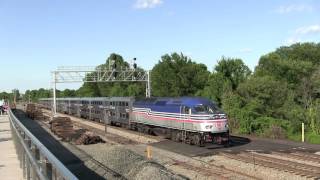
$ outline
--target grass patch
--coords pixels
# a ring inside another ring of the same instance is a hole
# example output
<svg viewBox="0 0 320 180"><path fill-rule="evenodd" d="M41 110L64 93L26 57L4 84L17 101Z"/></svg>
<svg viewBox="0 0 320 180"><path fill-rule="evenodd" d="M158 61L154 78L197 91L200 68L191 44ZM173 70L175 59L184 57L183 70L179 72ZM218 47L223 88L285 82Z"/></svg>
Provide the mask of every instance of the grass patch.
<svg viewBox="0 0 320 180"><path fill-rule="evenodd" d="M313 144L320 144L320 135L317 135L311 132L307 132L305 135L305 142ZM288 139L299 142L301 142L301 134L288 134Z"/></svg>
<svg viewBox="0 0 320 180"><path fill-rule="evenodd" d="M288 139L291 140L296 141L300 141L301 143L301 134L288 134Z"/></svg>
<svg viewBox="0 0 320 180"><path fill-rule="evenodd" d="M320 135L315 134L311 133L307 133L305 139L308 143L316 144L320 144Z"/></svg>

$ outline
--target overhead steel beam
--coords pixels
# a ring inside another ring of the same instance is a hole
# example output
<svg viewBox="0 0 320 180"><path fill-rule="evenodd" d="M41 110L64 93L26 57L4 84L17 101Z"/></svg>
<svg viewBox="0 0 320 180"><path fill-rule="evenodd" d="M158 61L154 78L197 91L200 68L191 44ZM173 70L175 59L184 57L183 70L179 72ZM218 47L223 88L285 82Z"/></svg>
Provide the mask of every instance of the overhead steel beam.
<svg viewBox="0 0 320 180"><path fill-rule="evenodd" d="M56 113L56 83L67 83L88 82L146 82L146 97L150 97L151 95L150 71L145 71L137 69L129 68L121 68L117 69L88 66L61 66L56 70L52 72L53 78L53 82L52 80L53 86L53 110L54 116Z"/></svg>

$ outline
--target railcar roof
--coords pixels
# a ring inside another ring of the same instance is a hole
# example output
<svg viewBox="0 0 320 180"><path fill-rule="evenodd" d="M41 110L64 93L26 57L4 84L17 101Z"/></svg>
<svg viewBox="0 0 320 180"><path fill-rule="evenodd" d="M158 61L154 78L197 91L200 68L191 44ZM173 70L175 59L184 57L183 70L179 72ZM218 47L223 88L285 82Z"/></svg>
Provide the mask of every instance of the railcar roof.
<svg viewBox="0 0 320 180"><path fill-rule="evenodd" d="M60 101L63 100L68 100L85 101L102 101L106 100L111 101L127 101L132 99L134 97L69 97L65 98L55 98ZM38 100L51 100L54 98L41 98Z"/></svg>
<svg viewBox="0 0 320 180"><path fill-rule="evenodd" d="M176 105L178 106L183 105L192 106L202 104L210 104L213 102L208 99L201 97L161 97L157 98L150 98L140 99L135 102L136 105Z"/></svg>

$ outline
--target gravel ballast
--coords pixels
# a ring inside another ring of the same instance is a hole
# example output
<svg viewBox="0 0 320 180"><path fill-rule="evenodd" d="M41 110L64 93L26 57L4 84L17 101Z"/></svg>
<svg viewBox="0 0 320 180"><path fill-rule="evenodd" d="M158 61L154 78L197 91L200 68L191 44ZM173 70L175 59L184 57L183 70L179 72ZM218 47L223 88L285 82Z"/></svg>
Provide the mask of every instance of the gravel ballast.
<svg viewBox="0 0 320 180"><path fill-rule="evenodd" d="M135 179L139 180L143 179L147 180L148 179L159 180L180 179L184 179L181 177L176 175L168 170L163 166L153 161L149 161L144 157L132 151L121 145L117 145L111 146L107 144L96 144L92 145L79 145L78 147L83 150L90 155L95 159L109 168L124 176L125 178L130 179Z"/></svg>

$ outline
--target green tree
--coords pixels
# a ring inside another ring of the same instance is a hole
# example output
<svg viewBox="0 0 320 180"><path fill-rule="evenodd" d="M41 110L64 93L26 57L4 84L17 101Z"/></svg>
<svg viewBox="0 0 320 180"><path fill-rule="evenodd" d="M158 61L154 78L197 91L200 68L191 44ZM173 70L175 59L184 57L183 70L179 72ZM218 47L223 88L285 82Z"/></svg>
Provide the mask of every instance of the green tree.
<svg viewBox="0 0 320 180"><path fill-rule="evenodd" d="M223 94L227 92L236 90L240 83L244 82L250 75L251 73L250 69L245 65L241 59L237 59L229 58L222 57L222 58L215 67L214 70L211 75L210 75L206 85L203 90L201 88L197 94L209 98L215 101L221 106Z"/></svg>
<svg viewBox="0 0 320 180"><path fill-rule="evenodd" d="M160 61L153 67L151 75L152 89L153 96L194 96L198 90L204 88L205 85L208 78L209 74L205 65L203 64L198 64L194 62L189 58L182 54L172 53L171 55L165 54L167 55L162 56Z"/></svg>
<svg viewBox="0 0 320 180"><path fill-rule="evenodd" d="M251 73L251 70L245 65L241 59L237 59L229 58L222 57L222 58L218 63L218 64L215 68L215 72L222 75L227 81L230 81L232 89L233 90L235 90L238 86L239 84L243 82L248 78Z"/></svg>

